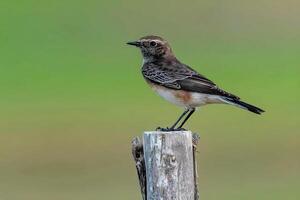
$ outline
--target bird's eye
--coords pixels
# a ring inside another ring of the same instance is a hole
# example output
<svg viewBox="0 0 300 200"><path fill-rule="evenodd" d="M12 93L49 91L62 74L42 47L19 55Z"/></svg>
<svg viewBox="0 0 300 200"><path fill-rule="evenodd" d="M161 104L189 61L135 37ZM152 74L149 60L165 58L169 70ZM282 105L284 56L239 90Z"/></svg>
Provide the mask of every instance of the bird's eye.
<svg viewBox="0 0 300 200"><path fill-rule="evenodd" d="M150 46L154 47L158 44L154 41L151 41L150 44Z"/></svg>

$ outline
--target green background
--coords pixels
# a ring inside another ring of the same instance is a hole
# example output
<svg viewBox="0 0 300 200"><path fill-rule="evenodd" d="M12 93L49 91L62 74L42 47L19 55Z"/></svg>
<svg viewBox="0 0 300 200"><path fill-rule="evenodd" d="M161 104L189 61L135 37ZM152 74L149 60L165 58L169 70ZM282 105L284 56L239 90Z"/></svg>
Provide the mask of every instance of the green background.
<svg viewBox="0 0 300 200"><path fill-rule="evenodd" d="M125 45L126 42L150 34L157 34L169 40L178 58L217 83L221 87L268 111L261 116L227 105L213 105L201 108L185 126L201 134L198 157L199 176L201 196L203 200L249 199L298 200L300 196L300 139L299 135L300 63L300 2L295 0L218 1L214 0L194 1L104 1L88 0L84 1L56 0L51 1L25 0L0 1L0 195L0 200L80 200L119 199L128 200L141 199L134 164L131 157L130 143L132 138L156 127L170 125L183 110L156 96L145 83L140 73L141 57L139 50Z"/></svg>

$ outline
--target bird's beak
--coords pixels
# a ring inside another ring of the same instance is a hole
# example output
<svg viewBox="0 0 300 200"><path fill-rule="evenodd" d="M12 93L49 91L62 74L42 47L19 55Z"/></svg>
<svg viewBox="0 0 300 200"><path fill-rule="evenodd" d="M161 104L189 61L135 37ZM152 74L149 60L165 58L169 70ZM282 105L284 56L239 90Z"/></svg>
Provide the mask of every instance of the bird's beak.
<svg viewBox="0 0 300 200"><path fill-rule="evenodd" d="M134 45L132 46L140 47L141 46L141 42L137 41L132 41L134 42L127 42L128 45Z"/></svg>

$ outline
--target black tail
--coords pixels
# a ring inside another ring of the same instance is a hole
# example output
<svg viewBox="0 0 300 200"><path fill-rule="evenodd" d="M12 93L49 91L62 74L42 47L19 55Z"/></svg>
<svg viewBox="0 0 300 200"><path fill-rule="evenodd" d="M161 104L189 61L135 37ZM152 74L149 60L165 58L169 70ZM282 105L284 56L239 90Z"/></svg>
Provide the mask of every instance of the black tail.
<svg viewBox="0 0 300 200"><path fill-rule="evenodd" d="M229 103L242 108L250 111L257 114L261 114L261 113L265 112L265 111L257 107L244 102L237 99L229 98L225 98L225 101Z"/></svg>

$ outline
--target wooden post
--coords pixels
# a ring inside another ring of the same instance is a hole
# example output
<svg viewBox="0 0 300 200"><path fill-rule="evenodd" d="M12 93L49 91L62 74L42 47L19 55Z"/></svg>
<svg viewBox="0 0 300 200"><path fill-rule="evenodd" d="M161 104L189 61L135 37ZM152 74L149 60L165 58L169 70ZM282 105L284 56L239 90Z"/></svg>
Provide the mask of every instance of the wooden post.
<svg viewBox="0 0 300 200"><path fill-rule="evenodd" d="M189 131L173 131L171 132L157 131L151 132L144 132L144 142L143 144L139 138L135 138L132 143L132 151L138 173L142 194L144 200L195 200L199 199L197 187L197 177L195 157L196 146L198 142L199 137L197 134L193 134Z"/></svg>

